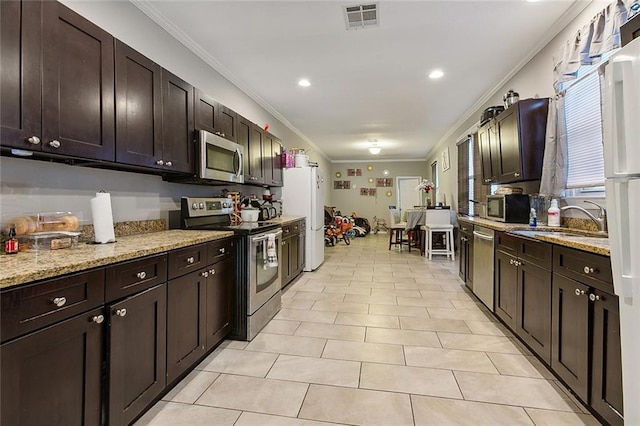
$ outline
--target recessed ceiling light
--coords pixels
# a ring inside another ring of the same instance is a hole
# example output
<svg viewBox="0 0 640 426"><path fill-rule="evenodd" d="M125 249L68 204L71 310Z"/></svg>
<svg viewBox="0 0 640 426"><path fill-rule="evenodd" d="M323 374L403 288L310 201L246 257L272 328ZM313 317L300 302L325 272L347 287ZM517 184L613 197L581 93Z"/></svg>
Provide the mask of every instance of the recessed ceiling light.
<svg viewBox="0 0 640 426"><path fill-rule="evenodd" d="M429 78L433 79L437 79L443 77L444 73L443 71L439 70L434 70L429 74Z"/></svg>
<svg viewBox="0 0 640 426"><path fill-rule="evenodd" d="M307 79L300 79L297 84L303 87L309 87L311 84L309 80Z"/></svg>
<svg viewBox="0 0 640 426"><path fill-rule="evenodd" d="M540 1L538 0L526 0L527 2L534 3Z"/></svg>

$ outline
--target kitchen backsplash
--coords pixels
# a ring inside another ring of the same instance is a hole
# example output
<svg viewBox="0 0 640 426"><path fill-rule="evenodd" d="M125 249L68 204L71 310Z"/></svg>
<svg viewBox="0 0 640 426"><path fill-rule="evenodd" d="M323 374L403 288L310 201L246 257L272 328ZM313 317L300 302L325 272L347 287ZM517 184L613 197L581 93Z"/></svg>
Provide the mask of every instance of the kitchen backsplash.
<svg viewBox="0 0 640 426"><path fill-rule="evenodd" d="M163 231L167 229L167 222L163 219L156 219L154 220L128 221L122 222L117 222L114 224L115 238L125 236ZM93 225L84 225L81 229L81 234L78 239L81 241L88 242L94 240L94 230Z"/></svg>

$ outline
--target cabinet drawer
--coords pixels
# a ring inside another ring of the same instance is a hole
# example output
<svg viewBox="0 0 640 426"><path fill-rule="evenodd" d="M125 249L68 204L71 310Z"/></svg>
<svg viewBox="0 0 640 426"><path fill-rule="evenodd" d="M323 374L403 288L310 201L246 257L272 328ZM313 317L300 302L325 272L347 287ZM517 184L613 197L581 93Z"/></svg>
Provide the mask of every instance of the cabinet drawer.
<svg viewBox="0 0 640 426"><path fill-rule="evenodd" d="M294 235L293 231L292 230L293 225L291 224L287 225L282 226L282 238L285 239Z"/></svg>
<svg viewBox="0 0 640 426"><path fill-rule="evenodd" d="M297 235L301 232L302 228L302 221L296 221L298 222L294 222L291 226L291 231L292 235Z"/></svg>
<svg viewBox="0 0 640 426"><path fill-rule="evenodd" d="M517 254L520 238L507 234L503 232L496 232L495 239L496 237L496 246L497 250L499 250L515 255Z"/></svg>
<svg viewBox="0 0 640 426"><path fill-rule="evenodd" d="M552 245L548 243L540 241L534 241L526 239L519 239L518 255L521 259L529 262L546 269L550 271L551 267Z"/></svg>
<svg viewBox="0 0 640 426"><path fill-rule="evenodd" d="M133 294L162 283L167 280L167 255L163 254L158 256L149 257L122 263L107 268L106 301L108 302L122 298Z"/></svg>
<svg viewBox="0 0 640 426"><path fill-rule="evenodd" d="M473 233L474 227L474 226L464 222L460 222L459 225L459 229L460 233L463 233L468 235Z"/></svg>
<svg viewBox="0 0 640 426"><path fill-rule="evenodd" d="M613 282L610 259L609 257L597 255L579 250L558 246L553 246L553 271L581 282L590 285L608 293L613 294Z"/></svg>
<svg viewBox="0 0 640 426"><path fill-rule="evenodd" d="M221 261L225 259L233 256L233 239L231 238L213 242L208 244L207 251L207 265L213 264Z"/></svg>
<svg viewBox="0 0 640 426"><path fill-rule="evenodd" d="M104 304L105 270L103 268L91 271L33 284L10 290L0 293L0 340L4 341L26 333L66 319Z"/></svg>
<svg viewBox="0 0 640 426"><path fill-rule="evenodd" d="M306 219L304 219L299 221L300 227L300 231L301 233L306 232Z"/></svg>
<svg viewBox="0 0 640 426"><path fill-rule="evenodd" d="M198 269L205 267L207 263L207 244L201 244L172 251L168 255L168 279L172 279Z"/></svg>

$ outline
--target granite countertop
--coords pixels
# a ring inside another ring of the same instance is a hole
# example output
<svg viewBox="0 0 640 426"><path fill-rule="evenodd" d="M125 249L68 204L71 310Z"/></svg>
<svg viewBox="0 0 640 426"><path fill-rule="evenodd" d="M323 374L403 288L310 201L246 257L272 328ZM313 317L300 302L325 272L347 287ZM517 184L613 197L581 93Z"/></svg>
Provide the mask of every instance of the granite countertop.
<svg viewBox="0 0 640 426"><path fill-rule="evenodd" d="M546 233L532 233L532 235L520 235L559 245L577 249L605 256L610 256L609 239L605 237L597 237L595 232L572 228L543 226L532 228L525 224L515 224L498 222L486 219L474 217L458 216L458 220L477 225L486 227L494 230L507 232L510 231L553 231ZM566 235L567 232L581 235Z"/></svg>
<svg viewBox="0 0 640 426"><path fill-rule="evenodd" d="M282 216L280 217L268 220L268 222L278 223L282 225L286 225L305 218L304 216Z"/></svg>
<svg viewBox="0 0 640 426"><path fill-rule="evenodd" d="M158 253L233 236L233 232L225 231L168 230L159 232L117 237L117 243L99 245L79 243L74 247L66 249L31 252L21 252L15 255L0 255L0 289L43 279L111 264Z"/></svg>

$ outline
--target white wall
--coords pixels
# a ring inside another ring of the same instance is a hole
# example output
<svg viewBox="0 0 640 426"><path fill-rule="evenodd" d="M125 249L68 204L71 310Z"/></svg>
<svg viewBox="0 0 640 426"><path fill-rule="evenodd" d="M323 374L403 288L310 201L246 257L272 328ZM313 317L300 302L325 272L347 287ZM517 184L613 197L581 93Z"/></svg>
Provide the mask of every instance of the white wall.
<svg viewBox="0 0 640 426"><path fill-rule="evenodd" d="M611 1L595 1L585 9L515 75L501 87L496 90L487 102L471 114L471 117L458 126L446 140L440 142L428 155L428 164L440 159L440 153L448 146L453 172L441 174L439 183L441 190L447 194L447 200L450 193L453 197L452 207L457 210L457 150L456 143L467 134L470 128L475 129L484 108L495 105L502 105L502 95L511 89L519 93L521 99L537 97L550 97L554 95L553 86L553 56L581 27L587 23ZM517 184L522 187L529 193L535 193L539 188L539 182ZM501 76L496 76L497 81Z"/></svg>
<svg viewBox="0 0 640 426"><path fill-rule="evenodd" d="M99 189L111 192L115 221L166 218L168 210L179 208L179 200L182 195L201 196L211 196L219 194L223 187L232 190L232 186L211 187L163 182L160 177L135 173L103 170L8 157L1 157L0 162L0 214L65 210L82 211L85 219L91 223L89 200ZM329 171L330 163L298 135L288 128L147 17L131 3L123 1L78 1L62 0L63 3L162 66L215 98L222 103L259 125L270 124L270 132L282 139L284 146L290 148L304 148L311 152L311 160L319 163L322 168ZM235 188L247 194L261 194L262 188L244 186ZM279 196L279 189L274 189L274 195Z"/></svg>

